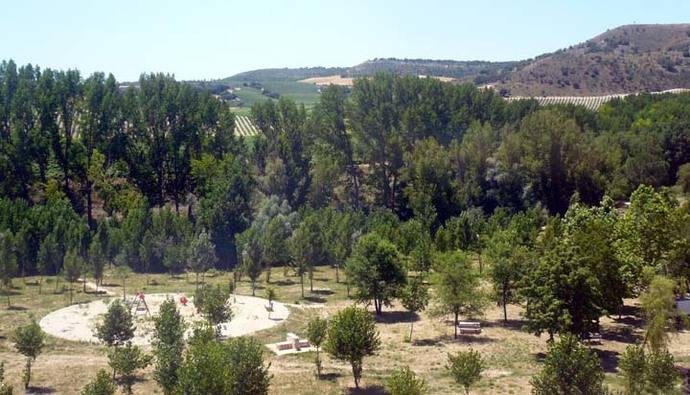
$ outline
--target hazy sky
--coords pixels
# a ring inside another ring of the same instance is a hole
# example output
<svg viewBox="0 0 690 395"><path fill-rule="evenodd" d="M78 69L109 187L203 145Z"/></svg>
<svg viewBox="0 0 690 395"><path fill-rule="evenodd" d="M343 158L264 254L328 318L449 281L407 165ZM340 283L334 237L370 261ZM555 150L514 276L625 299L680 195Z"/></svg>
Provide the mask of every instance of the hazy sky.
<svg viewBox="0 0 690 395"><path fill-rule="evenodd" d="M255 68L314 66L350 66L375 57L431 58L465 60L515 60L527 58L583 41L610 28L629 23L675 23L690 22L690 1L686 0L571 0L495 1L487 0L459 1L348 0L334 1L266 1L252 0L236 1L58 0L0 0L0 59L13 59L19 64L29 63L55 68L79 68L85 75L94 71L112 72L120 80L134 80L143 72L161 71L174 73L178 79L203 79L220 78Z"/></svg>

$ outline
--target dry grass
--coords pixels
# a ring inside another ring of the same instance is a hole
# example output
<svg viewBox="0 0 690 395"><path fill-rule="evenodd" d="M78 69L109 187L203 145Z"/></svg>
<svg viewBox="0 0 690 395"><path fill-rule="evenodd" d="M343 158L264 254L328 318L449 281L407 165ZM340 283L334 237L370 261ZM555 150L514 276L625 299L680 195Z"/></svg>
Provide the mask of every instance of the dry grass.
<svg viewBox="0 0 690 395"><path fill-rule="evenodd" d="M537 337L521 330L520 306L509 306L509 323L502 323L502 310L492 305L481 318L483 330L480 336L465 336L455 341L449 318L432 318L425 313L413 318L398 305L386 308L377 325L382 341L382 348L378 355L365 359L362 393L384 393L385 379L393 369L407 365L426 380L432 394L456 394L460 390L445 373L447 354L471 348L478 350L486 360L488 367L473 393L488 394L525 394L530 392L529 380L540 368L540 358L546 350L546 336ZM103 347L66 341L50 337L45 350L34 366L33 384L38 391L69 394L75 393L94 376L98 369L108 367ZM281 268L272 271L272 284L282 302L303 304L326 303L317 307L292 306L290 318L282 325L253 334L255 338L264 343L282 340L287 332L301 332L307 320L315 314L329 315L352 302L347 297L345 284L335 284L334 270L322 267L315 275L314 286L316 293L309 293L309 281L305 278L305 292L309 300L301 300L299 278L284 275ZM275 357L267 351L266 357L272 374L271 394L338 394L351 392L353 384L349 366L325 357L323 379L314 377L313 353ZM40 296L32 278L15 281L16 288L12 300L14 309L0 309L0 361L6 361L7 379L19 390L23 358L17 354L8 338L15 327L28 321L31 314L38 319L47 313L68 305L68 292L54 293L54 283L45 284ZM641 336L641 321L635 317L636 310L635 301L627 301L628 309L622 320L603 319L603 345L595 347L607 373L607 383L613 388L620 388L620 380L614 377L619 356L628 344ZM147 276L135 276L127 281L127 293L140 290L150 293L171 291L194 292L194 275L174 277L161 274ZM679 333L673 340L671 347L683 367L690 367L690 333ZM148 370L134 388L137 394L161 393ZM75 302L91 301L101 296L83 292L78 285ZM211 283L228 283L231 277L225 273L205 279ZM107 278L105 282L113 292L122 292L115 278ZM412 318L414 322L413 343L404 342ZM238 291L242 294L251 294L249 282L241 282ZM262 296L265 285L262 281L256 295Z"/></svg>

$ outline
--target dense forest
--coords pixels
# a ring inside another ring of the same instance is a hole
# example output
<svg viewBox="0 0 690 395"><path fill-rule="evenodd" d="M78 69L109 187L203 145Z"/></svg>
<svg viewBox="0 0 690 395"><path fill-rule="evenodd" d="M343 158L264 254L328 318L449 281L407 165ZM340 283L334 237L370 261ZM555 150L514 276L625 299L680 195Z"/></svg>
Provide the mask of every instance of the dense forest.
<svg viewBox="0 0 690 395"><path fill-rule="evenodd" d="M97 73L85 78L76 70L58 71L5 61L0 66L0 269L3 279L21 275L50 275L61 273L79 257L98 280L106 264L141 272L202 272L213 266L222 269L240 266L252 279L276 266L290 265L303 280L315 263L349 267L346 274L357 276L357 255L370 244L393 248L410 270L441 272L450 252L460 250L486 258L494 267L492 274L499 299L504 305L521 293L533 331L586 333L602 314L615 312L624 298L649 284L649 273L664 274L677 280L677 292L686 287L690 273L690 232L687 206L679 204L675 194L690 190L690 95L639 95L611 101L595 113L576 106L540 107L532 100L506 102L495 91L425 79L382 74L357 80L349 92L334 86L325 89L318 104L309 111L285 98L256 105L251 114L261 135L251 138L236 137L231 109L208 94L164 74L142 75L136 87L121 89L113 76ZM392 294L374 296L378 312Z"/></svg>

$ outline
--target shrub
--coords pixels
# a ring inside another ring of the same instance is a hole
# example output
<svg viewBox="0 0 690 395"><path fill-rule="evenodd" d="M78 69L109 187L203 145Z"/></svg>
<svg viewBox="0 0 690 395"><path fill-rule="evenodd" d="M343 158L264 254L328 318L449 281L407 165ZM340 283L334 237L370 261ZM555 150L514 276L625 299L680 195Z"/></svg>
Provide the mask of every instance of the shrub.
<svg viewBox="0 0 690 395"><path fill-rule="evenodd" d="M95 378L84 387L81 392L81 395L115 395L116 391L116 388L111 377L109 373L104 370L100 370L97 374Z"/></svg>
<svg viewBox="0 0 690 395"><path fill-rule="evenodd" d="M532 378L533 394L537 395L564 394L603 394L607 391L603 388L604 373L597 356L588 348L582 345L575 336L568 334L563 336L559 340L551 345L546 355L542 371Z"/></svg>
<svg viewBox="0 0 690 395"><path fill-rule="evenodd" d="M407 367L397 370L387 379L387 387L391 395L420 395L425 394L428 392L425 381L421 378L417 378L415 374Z"/></svg>
<svg viewBox="0 0 690 395"><path fill-rule="evenodd" d="M465 352L458 352L456 355L448 354L448 363L447 368L456 382L457 383L463 386L466 394L468 394L471 386L481 378L481 373L484 368L484 363L478 351L470 350Z"/></svg>

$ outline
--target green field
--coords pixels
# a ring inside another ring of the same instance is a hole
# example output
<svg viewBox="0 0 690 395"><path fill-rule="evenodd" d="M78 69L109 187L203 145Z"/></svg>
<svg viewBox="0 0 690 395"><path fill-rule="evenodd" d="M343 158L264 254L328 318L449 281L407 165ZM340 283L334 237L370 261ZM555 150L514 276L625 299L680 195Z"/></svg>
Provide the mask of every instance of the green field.
<svg viewBox="0 0 690 395"><path fill-rule="evenodd" d="M318 87L312 84L303 83L292 80L268 80L266 81L256 81L266 89L272 92L278 93L280 96L290 98L298 104L304 104L307 108L311 107L318 102L320 94ZM260 90L244 85L248 81L234 80L229 79L224 82L238 88L235 93L243 103L243 107L250 107L257 103L272 99L262 94Z"/></svg>

